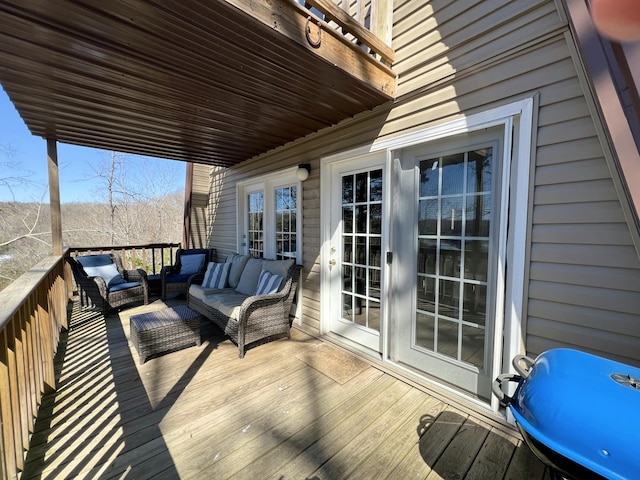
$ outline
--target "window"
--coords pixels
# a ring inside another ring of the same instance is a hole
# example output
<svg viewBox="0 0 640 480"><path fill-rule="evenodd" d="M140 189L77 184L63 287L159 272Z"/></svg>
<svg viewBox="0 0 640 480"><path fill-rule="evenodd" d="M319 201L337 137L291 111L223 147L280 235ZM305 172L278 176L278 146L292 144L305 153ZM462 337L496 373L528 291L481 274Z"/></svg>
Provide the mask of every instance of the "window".
<svg viewBox="0 0 640 480"><path fill-rule="evenodd" d="M256 257L273 258L277 259L292 258L300 263L302 259L301 254L301 223L300 184L295 175L295 169L289 169L285 171L257 178L238 184L238 251Z"/></svg>

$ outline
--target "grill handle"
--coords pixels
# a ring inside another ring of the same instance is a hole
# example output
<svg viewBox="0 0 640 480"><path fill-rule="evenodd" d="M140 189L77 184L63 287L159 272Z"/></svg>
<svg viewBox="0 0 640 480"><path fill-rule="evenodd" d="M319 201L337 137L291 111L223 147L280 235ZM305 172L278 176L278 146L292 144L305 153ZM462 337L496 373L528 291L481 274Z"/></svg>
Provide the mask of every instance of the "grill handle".
<svg viewBox="0 0 640 480"><path fill-rule="evenodd" d="M524 379L528 377L531 371L531 367L535 364L535 360L530 358L525 355L520 354L515 356L512 361L512 364L517 373ZM526 364L523 369L522 363Z"/></svg>
<svg viewBox="0 0 640 480"><path fill-rule="evenodd" d="M502 389L503 383L508 382L515 382L520 383L523 379L523 377L517 374L505 373L506 374L501 374L493 381L492 385L492 389L493 393L498 399L501 405L505 407L509 406L513 400L513 397L508 396Z"/></svg>

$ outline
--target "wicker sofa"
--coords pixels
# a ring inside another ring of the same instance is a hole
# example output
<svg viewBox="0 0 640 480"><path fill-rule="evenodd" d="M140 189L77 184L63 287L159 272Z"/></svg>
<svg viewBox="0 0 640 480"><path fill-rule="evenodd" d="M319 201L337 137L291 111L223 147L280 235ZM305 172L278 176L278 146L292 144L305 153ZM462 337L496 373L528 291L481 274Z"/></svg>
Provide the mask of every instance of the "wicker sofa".
<svg viewBox="0 0 640 480"><path fill-rule="evenodd" d="M200 313L214 323L238 346L239 357L243 358L249 345L261 344L286 335L290 337L291 320L290 311L297 288L302 266L294 264L294 260L268 260L233 254L227 257L225 263L210 263L205 273L196 275L190 278L187 300L188 307Z"/></svg>

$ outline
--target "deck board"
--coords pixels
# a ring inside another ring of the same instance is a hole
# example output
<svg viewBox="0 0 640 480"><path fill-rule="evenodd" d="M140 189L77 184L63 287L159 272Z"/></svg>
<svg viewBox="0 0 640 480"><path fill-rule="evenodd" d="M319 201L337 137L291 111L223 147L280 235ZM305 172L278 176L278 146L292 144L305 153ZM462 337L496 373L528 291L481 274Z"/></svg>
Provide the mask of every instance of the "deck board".
<svg viewBox="0 0 640 480"><path fill-rule="evenodd" d="M548 477L548 472L516 435L500 430L371 366L350 362L359 367L348 376L333 376L317 366L323 355L331 355L333 347L294 329L291 339L278 340L249 350L244 360L238 358L236 346L209 325L203 333L203 344L151 358L139 366L136 350L129 342L129 315L167 307L159 300L150 305L112 313L106 319L91 310L80 311L76 303L69 331L63 336L56 361L57 391L43 399L22 479L100 478L105 479L197 478L278 479L468 478L477 480L502 478L541 480Z"/></svg>

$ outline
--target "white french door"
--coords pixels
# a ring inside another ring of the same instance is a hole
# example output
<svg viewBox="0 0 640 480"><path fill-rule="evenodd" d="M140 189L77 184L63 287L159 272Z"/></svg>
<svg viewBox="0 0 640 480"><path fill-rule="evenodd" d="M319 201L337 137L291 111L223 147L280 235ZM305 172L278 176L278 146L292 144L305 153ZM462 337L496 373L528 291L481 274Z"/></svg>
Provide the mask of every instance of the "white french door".
<svg viewBox="0 0 640 480"><path fill-rule="evenodd" d="M528 99L387 140L381 140L369 146L325 157L321 162L323 187L322 224L321 277L321 333L334 333L381 354L382 359L496 410L500 407L491 394L491 383L496 374L509 369L512 357L521 352L529 199L534 100Z"/></svg>
<svg viewBox="0 0 640 480"><path fill-rule="evenodd" d="M331 236L328 259L328 273L330 289L330 331L356 342L376 352L381 352L381 330L384 320L384 299L381 294L384 290L384 254L387 242L386 181L385 155L376 154L350 161L330 165L331 191L330 228Z"/></svg>
<svg viewBox="0 0 640 480"><path fill-rule="evenodd" d="M490 389L493 371L496 301L498 286L499 233L501 206L501 148L504 127L495 127L478 133L459 135L446 140L403 149L397 153L395 162L398 194L394 198L393 223L395 261L392 267L394 285L391 308L395 328L393 332L393 360L486 400L490 400Z"/></svg>

